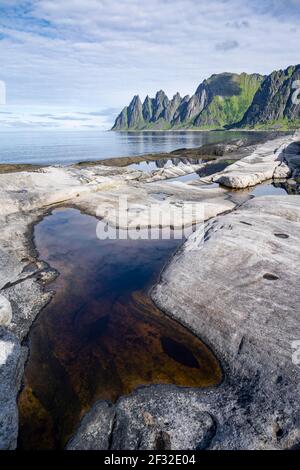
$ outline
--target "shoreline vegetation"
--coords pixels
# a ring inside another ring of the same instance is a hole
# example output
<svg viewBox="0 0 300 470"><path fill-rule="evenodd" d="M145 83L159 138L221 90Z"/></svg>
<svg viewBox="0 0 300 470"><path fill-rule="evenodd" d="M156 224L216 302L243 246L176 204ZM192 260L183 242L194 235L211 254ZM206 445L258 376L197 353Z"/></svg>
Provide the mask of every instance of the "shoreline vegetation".
<svg viewBox="0 0 300 470"><path fill-rule="evenodd" d="M139 132L143 133L160 132L176 133L185 132L225 132L236 132L236 131L248 133L251 132L255 133L262 132L292 132L297 130L300 126L300 119L293 121L275 121L272 123L267 123L258 125L254 127L233 128L202 128L192 127L170 128L157 129L153 128L145 128L141 129L137 128L129 129L131 128L123 129L108 129L107 132L130 133L135 133Z"/></svg>
<svg viewBox="0 0 300 470"><path fill-rule="evenodd" d="M129 133L163 133L168 132L166 133L195 132L203 133L210 132L236 132L237 130L241 133L243 132L247 133L251 132L255 133L264 132L292 132L300 127L300 122L293 127L286 129L279 129L275 127L265 128L259 127L261 128L246 128L234 129L236 128L228 129L221 128L217 129L210 129L188 128L182 128L176 129L172 128L166 129L126 129L122 130L122 129L114 131L113 129L109 129L108 132Z"/></svg>
<svg viewBox="0 0 300 470"><path fill-rule="evenodd" d="M238 131L247 133L248 132L293 132L294 129L287 129L285 130L273 128L263 129L262 128L256 129L246 127L242 129L203 129L193 128L171 129L127 129L115 131L111 130L113 129L108 129L107 132L117 132L126 134L127 133L136 132L140 133L153 132L210 132L234 132ZM295 125L295 130L299 129L300 125Z"/></svg>

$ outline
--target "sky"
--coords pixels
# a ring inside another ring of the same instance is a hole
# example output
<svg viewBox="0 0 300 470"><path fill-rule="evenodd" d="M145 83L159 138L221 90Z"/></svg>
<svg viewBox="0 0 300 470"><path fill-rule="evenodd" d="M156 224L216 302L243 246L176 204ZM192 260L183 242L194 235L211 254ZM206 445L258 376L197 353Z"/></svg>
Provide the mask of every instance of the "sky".
<svg viewBox="0 0 300 470"><path fill-rule="evenodd" d="M0 129L38 128L61 129L108 129L121 108L129 103L133 95L139 94L142 100L148 94L153 97L158 89L163 89L170 98L178 91L182 95L193 94L201 81L214 73L229 72L268 73L300 62L299 46L300 42L300 0L179 0L35 0L0 0L0 79L6 85L6 105L0 103Z"/></svg>

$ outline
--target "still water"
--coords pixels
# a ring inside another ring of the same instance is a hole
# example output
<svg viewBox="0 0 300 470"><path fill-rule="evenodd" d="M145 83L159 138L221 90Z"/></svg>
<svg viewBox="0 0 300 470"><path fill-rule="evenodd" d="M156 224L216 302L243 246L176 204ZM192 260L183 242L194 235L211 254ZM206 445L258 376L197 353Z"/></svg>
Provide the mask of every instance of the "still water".
<svg viewBox="0 0 300 470"><path fill-rule="evenodd" d="M271 133L228 131L202 132L185 131L171 132L125 132L119 133L115 132L91 131L35 130L19 131L0 131L0 163L62 164L69 164L81 161L98 160L114 157L141 155L147 153L169 152L179 148L194 148L209 143L226 142L239 138L248 138L253 141Z"/></svg>
<svg viewBox="0 0 300 470"><path fill-rule="evenodd" d="M132 392L137 386L151 384L175 384L186 387L204 387L216 385L221 381L222 374L218 361L210 350L196 337L183 327L159 311L150 300L149 290L156 281L161 271L181 242L180 240L97 240L96 235L97 220L74 209L56 209L35 227L35 243L41 259L45 260L61 274L50 286L56 293L53 299L40 314L29 335L30 356L25 370L24 387L19 399L20 421L19 447L25 449L36 449L63 448L82 415L99 399L115 400L120 396Z"/></svg>

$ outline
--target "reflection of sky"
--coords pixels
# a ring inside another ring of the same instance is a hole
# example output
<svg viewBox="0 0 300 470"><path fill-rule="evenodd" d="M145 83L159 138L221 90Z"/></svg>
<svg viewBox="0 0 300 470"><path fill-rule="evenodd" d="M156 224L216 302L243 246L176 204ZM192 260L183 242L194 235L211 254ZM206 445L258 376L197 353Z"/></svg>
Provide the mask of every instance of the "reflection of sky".
<svg viewBox="0 0 300 470"><path fill-rule="evenodd" d="M179 159L175 159L171 160L162 160L148 161L144 161L137 163L135 163L128 166L132 168L140 170L146 172L151 172L151 171L169 167L173 166L177 166L181 164L183 160ZM196 161L191 159L189 162L186 158L183 162L188 163L195 164L200 163L200 160Z"/></svg>
<svg viewBox="0 0 300 470"><path fill-rule="evenodd" d="M251 195L257 197L262 196L266 196L273 195L271 196L278 195L287 195L287 191L284 188L276 187L272 184L268 183L270 184L266 184L258 185L252 192L251 190Z"/></svg>
<svg viewBox="0 0 300 470"><path fill-rule="evenodd" d="M9 113L14 105L15 116L0 114L1 123L12 128L27 127L40 123L41 126L75 128L95 125L109 127L120 109L138 92L143 100L147 93L153 96L158 89L164 89L170 97L178 91L183 95L193 93L200 82L212 74L226 71L269 73L274 70L299 62L299 0L255 0L248 2L241 0L153 0L144 3L139 0L125 0L118 2L98 0L0 0L0 42L1 66L0 79L6 82L8 107L1 106L2 111ZM102 114L86 116L77 114L82 112ZM38 106L41 112L34 112Z"/></svg>
<svg viewBox="0 0 300 470"><path fill-rule="evenodd" d="M168 152L184 147L188 148L199 147L204 144L245 137L255 138L257 134L253 132L248 133L234 132L156 132L152 133L148 132L126 133L104 132L91 129L87 132L80 130L67 131L58 129L54 131L30 129L15 132L12 139L12 131L0 131L0 163L16 162L43 164L52 164L57 163L68 164L80 161L97 160L114 157L131 156L163 152Z"/></svg>

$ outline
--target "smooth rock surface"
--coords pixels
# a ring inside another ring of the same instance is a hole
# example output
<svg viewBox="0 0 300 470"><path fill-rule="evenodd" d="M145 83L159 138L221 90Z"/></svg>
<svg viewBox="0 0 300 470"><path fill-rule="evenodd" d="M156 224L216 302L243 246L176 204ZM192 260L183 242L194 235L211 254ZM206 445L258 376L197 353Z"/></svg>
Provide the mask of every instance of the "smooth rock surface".
<svg viewBox="0 0 300 470"><path fill-rule="evenodd" d="M11 322L12 318L12 310L11 305L8 299L2 295L0 295L0 326L9 326Z"/></svg>
<svg viewBox="0 0 300 470"><path fill-rule="evenodd" d="M300 295L297 286L300 262L300 196L283 196L254 199L230 214L218 217L206 223L204 248L193 235L164 272L160 282L151 295L157 305L171 316L190 328L217 352L225 370L226 381L218 390L210 392L220 404L220 410L212 411L218 422L221 410L223 425L219 426L212 448L290 448L300 443L300 412L297 404L300 398L299 380L300 376L300 367L293 363L293 342L300 339L299 305ZM249 421L252 427L251 439L249 443Z"/></svg>
<svg viewBox="0 0 300 470"><path fill-rule="evenodd" d="M15 336L1 327L0 330L0 413L0 449L12 450L16 447L18 431L18 412L16 400L23 371L24 357L19 342Z"/></svg>
<svg viewBox="0 0 300 470"><path fill-rule="evenodd" d="M41 310L50 300L52 296L51 292L44 292L41 284L34 278L29 278L6 289L5 290L5 294L14 307L14 311L9 329L11 331L22 341L26 337L33 322Z"/></svg>
<svg viewBox="0 0 300 470"><path fill-rule="evenodd" d="M183 389L173 386L158 386L143 387L127 397L120 398L114 407L115 413L113 428L102 428L101 416L92 421L93 426L99 423L97 439L92 443L90 448L96 448L100 438L110 442L109 449L182 449L287 449L298 448L300 441L300 413L299 409L300 389L300 366L293 363L293 343L300 339L299 305L300 299L298 286L300 259L300 196L288 196L274 197L269 196L252 200L234 212L210 220L205 227L205 243L199 245L199 237L192 235L162 274L161 280L152 293L153 299L160 308L204 339L217 353L224 369L225 379L219 387L205 390ZM85 446L85 434L79 430L76 434L77 449Z"/></svg>
<svg viewBox="0 0 300 470"><path fill-rule="evenodd" d="M226 380L218 389L203 391L181 390L174 387L148 387L120 400L113 408L115 417L110 438L107 425L99 430L85 422L84 433L89 434L84 443L92 449L96 438L99 447L120 448L127 444L132 448L155 448L163 446L191 448L288 448L299 443L299 370L291 361L292 351L291 342L300 338L298 317L299 291L297 284L299 260L299 196L256 199L231 214L217 217L207 224L205 250L199 250L199 240L190 239L165 272L153 296L160 307L204 339L219 355L226 373ZM97 165L76 167L51 167L11 174L0 174L0 292L12 305L12 318L9 326L1 329L0 354L1 359L0 406L0 449L15 448L18 425L16 402L26 350L20 347L38 313L51 298L51 292L44 291L44 287L56 274L40 260L32 245L32 226L55 206L75 206L110 223L114 220L113 210L118 207L119 196L127 195L129 207L119 214L124 228L132 221L146 227L149 208L155 203L167 213L167 201L179 209L186 203L204 204L204 211L192 222L199 222L235 209L224 188L205 189L205 182L189 183L145 182L148 176L140 171ZM261 181L253 169L259 168L264 178L281 164L274 156L285 155L284 163L297 172L297 152L292 153L285 136L276 141L281 150L275 151L275 141L256 147L257 163L252 155L251 162L242 162L242 177L252 181ZM146 411L146 421L135 409ZM91 415L96 423L100 419L97 413ZM80 449L80 440L73 444ZM128 221L125 212L133 216Z"/></svg>
<svg viewBox="0 0 300 470"><path fill-rule="evenodd" d="M173 165L168 167L157 170L151 172L151 177L147 178L145 182L151 182L168 179L187 175L193 173L197 171L205 165L201 164L186 164L182 163L182 164L177 166Z"/></svg>
<svg viewBox="0 0 300 470"><path fill-rule="evenodd" d="M290 173L285 166L281 166L285 161L285 157L287 153L287 149L299 139L297 133L293 136L288 136L284 138L275 139L257 147L252 154L227 167L222 173L215 176L212 180L224 186L236 189L241 189L257 185L267 180L280 177L288 177Z"/></svg>
<svg viewBox="0 0 300 470"><path fill-rule="evenodd" d="M110 446L110 437L114 420L115 414L114 406L108 402L100 401L94 405L90 412L87 413L82 420L79 427L67 446L67 450L107 450Z"/></svg>
<svg viewBox="0 0 300 470"><path fill-rule="evenodd" d="M131 395L120 398L115 405L109 405L104 402L98 402L82 420L74 436L67 446L67 450L81 449L100 450L167 450L196 449L200 450L208 448L215 434L217 425L214 419L197 398L197 394L189 389L185 391L174 386L159 386L142 387Z"/></svg>
<svg viewBox="0 0 300 470"><path fill-rule="evenodd" d="M54 278L55 274L42 260L38 260L32 244L32 228L53 206L75 206L93 215L106 215L108 223L113 220L113 208L118 205L119 196L127 195L130 211L134 214L137 207L143 206L144 210L133 216L135 221L148 223L147 214L151 204L159 202L155 195L157 189L144 181L149 175L135 170L97 165L75 167L47 167L29 171L15 172L13 176L9 173L0 174L0 220L1 224L0 243L0 294L8 300L12 307L12 317L6 314L1 316L6 326L5 334L9 335L13 333L14 351L17 351L12 361L8 355L6 342L0 342L0 354L2 358L2 367L6 372L2 374L3 380L1 390L10 390L10 400L8 404L5 393L0 393L0 409L4 411L0 416L0 434L4 436L0 441L0 449L13 448L16 444L16 438L18 426L16 399L19 388L19 373L20 367L16 357L21 355L21 342L25 339L34 320L45 305L50 301L52 293L44 290L44 286ZM201 192L186 185L180 188L170 188L166 184L165 189L174 206L197 200ZM221 193L211 194L206 217L234 208L234 204L225 200ZM126 227L129 222L122 213ZM24 348L22 355L27 356ZM199 219L203 221L203 213Z"/></svg>
<svg viewBox="0 0 300 470"><path fill-rule="evenodd" d="M116 405L115 425L111 439L112 444L111 448L118 450L145 450L149 449L158 450L204 449L208 447L215 433L216 427L215 422L209 413L205 412L195 399L187 399L183 393L172 394L172 387L169 388L170 394L164 393L165 387L150 387L141 390L129 397L122 397Z"/></svg>

